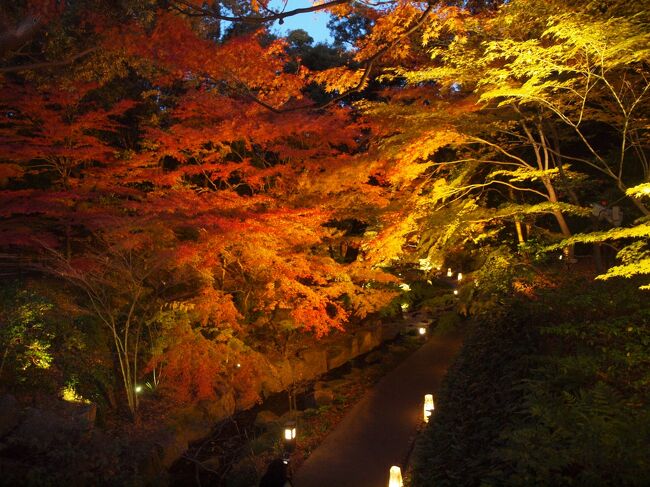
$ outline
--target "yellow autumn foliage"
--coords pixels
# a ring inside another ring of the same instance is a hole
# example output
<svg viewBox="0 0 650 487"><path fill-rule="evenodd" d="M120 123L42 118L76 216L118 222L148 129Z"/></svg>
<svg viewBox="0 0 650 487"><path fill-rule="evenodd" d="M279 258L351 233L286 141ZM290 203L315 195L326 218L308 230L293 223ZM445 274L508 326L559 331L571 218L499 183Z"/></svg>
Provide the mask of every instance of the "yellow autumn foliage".
<svg viewBox="0 0 650 487"><path fill-rule="evenodd" d="M363 78L364 72L362 69L352 70L344 66L341 66L317 72L313 77L313 81L323 85L326 92L331 93L342 93L357 88L363 88L364 84L360 84Z"/></svg>

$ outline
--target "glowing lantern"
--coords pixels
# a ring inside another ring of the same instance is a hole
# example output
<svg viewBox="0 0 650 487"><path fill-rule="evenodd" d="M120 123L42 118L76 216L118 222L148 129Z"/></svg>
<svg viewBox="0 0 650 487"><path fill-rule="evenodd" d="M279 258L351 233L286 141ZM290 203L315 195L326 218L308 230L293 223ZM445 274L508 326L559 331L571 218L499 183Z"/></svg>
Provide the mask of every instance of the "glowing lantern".
<svg viewBox="0 0 650 487"><path fill-rule="evenodd" d="M236 366L237 368L241 368L241 364L239 363L237 363Z"/></svg>
<svg viewBox="0 0 650 487"><path fill-rule="evenodd" d="M419 330L419 335L423 336L424 335L426 334L426 327L419 327L418 332Z"/></svg>
<svg viewBox="0 0 650 487"><path fill-rule="evenodd" d="M405 311L406 310L409 308L409 304L407 303L402 303L401 305L401 309Z"/></svg>
<svg viewBox="0 0 650 487"><path fill-rule="evenodd" d="M460 281L463 279L463 276L461 272L459 272L457 276L457 280Z"/></svg>
<svg viewBox="0 0 650 487"><path fill-rule="evenodd" d="M296 424L294 421L290 421L285 424L284 431L284 437L285 449L292 452L295 447L296 439Z"/></svg>
<svg viewBox="0 0 650 487"><path fill-rule="evenodd" d="M296 436L296 427L294 422L289 422L285 427L284 432L284 436L287 441L295 440Z"/></svg>
<svg viewBox="0 0 650 487"><path fill-rule="evenodd" d="M449 268L447 270L447 277L452 277L453 273L452 274L452 270L453 269Z"/></svg>
<svg viewBox="0 0 650 487"><path fill-rule="evenodd" d="M456 289L454 289L453 293L456 297L458 294L458 290Z"/></svg>
<svg viewBox="0 0 650 487"><path fill-rule="evenodd" d="M136 385L135 388L135 392L137 393L141 393L143 389L141 385Z"/></svg>
<svg viewBox="0 0 650 487"><path fill-rule="evenodd" d="M430 415L431 416L434 409L433 395L431 394L426 394L424 400L424 405L423 410L424 414L424 418L425 424L429 422Z"/></svg>
<svg viewBox="0 0 650 487"><path fill-rule="evenodd" d="M390 469L390 474L388 487L403 487L403 482L400 467L396 466L392 466Z"/></svg>

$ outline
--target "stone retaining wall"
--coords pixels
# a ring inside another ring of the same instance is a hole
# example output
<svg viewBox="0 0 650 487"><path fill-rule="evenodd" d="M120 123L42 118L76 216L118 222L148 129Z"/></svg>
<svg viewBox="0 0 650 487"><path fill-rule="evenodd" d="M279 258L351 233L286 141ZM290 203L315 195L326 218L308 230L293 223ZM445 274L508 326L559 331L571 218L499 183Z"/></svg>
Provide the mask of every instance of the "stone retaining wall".
<svg viewBox="0 0 650 487"><path fill-rule="evenodd" d="M404 324L387 324L376 322L366 327L317 342L308 349L302 351L295 357L285 360L269 363L268 372L261 377L257 385L259 393L263 397L286 390L295 382L312 380L378 347L385 341L395 338ZM148 477L155 476L168 467L188 449L189 443L203 438L216 423L231 416L237 410L249 409L254 404L238 404L232 392L223 395L219 400L200 404L179 412L169 424L151 438L154 444L151 449L152 457L145 460L142 466L143 473Z"/></svg>

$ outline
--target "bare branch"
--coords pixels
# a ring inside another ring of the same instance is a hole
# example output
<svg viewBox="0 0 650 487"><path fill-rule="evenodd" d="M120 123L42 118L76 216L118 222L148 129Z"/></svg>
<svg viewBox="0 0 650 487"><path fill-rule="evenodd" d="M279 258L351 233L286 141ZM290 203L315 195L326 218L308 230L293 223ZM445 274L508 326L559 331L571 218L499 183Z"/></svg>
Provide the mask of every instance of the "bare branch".
<svg viewBox="0 0 650 487"><path fill-rule="evenodd" d="M208 17L217 20L221 20L233 22L238 22L250 24L262 24L278 20L282 21L285 18L301 14L323 10L334 6L351 3L353 0L334 0L309 7L299 8L283 12L275 12L269 9L272 14L265 16L233 16L223 15L216 10L206 6L199 7L191 2L184 0L176 0L170 3L179 11L188 16L203 17Z"/></svg>
<svg viewBox="0 0 650 487"><path fill-rule="evenodd" d="M50 61L28 64L4 67L0 67L0 73L7 73L43 69L54 67L65 66L73 63L79 59L86 56L91 53L96 51L99 47L93 47L80 52L73 56L64 60L56 61Z"/></svg>

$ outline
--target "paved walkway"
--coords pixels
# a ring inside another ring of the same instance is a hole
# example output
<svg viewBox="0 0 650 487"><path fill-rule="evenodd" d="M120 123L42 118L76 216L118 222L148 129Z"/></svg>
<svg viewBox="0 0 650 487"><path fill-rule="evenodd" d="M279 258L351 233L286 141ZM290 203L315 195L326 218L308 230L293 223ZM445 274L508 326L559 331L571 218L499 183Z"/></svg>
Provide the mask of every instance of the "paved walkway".
<svg viewBox="0 0 650 487"><path fill-rule="evenodd" d="M409 453L412 439L422 419L423 398L426 393L433 393L435 397L448 366L461 346L461 339L457 336L433 337L386 376L357 403L294 475L293 487L387 487L390 466L397 465L402 467Z"/></svg>

